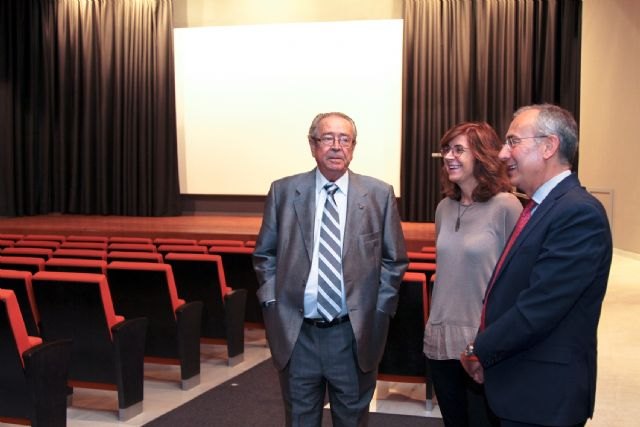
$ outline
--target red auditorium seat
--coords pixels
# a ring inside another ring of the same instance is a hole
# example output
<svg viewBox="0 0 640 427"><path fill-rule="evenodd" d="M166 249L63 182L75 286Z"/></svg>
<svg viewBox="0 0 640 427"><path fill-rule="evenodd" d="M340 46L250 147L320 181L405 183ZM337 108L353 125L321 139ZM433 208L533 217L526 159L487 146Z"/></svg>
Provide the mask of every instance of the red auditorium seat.
<svg viewBox="0 0 640 427"><path fill-rule="evenodd" d="M207 246L197 245L190 245L162 244L157 247L157 251L164 256L170 252L181 253L192 253L207 254L208 250Z"/></svg>
<svg viewBox="0 0 640 427"><path fill-rule="evenodd" d="M0 259L0 268L7 270L16 270L25 271L29 272L33 274L44 269L45 260L41 258L33 257L7 256L2 256Z"/></svg>
<svg viewBox="0 0 640 427"><path fill-rule="evenodd" d="M125 251L148 252L157 252L157 249L155 245L151 243L145 244L147 243L127 243L115 242L113 243L109 243L108 247L108 251Z"/></svg>
<svg viewBox="0 0 640 427"><path fill-rule="evenodd" d="M109 237L101 236L79 235L71 235L66 238L65 242L91 242L102 243L107 244L109 239L107 238Z"/></svg>
<svg viewBox="0 0 640 427"><path fill-rule="evenodd" d="M227 281L233 289L247 289L247 301L246 306L245 321L259 326L263 325L262 309L256 295L258 287L257 277L253 268L252 258L253 248L247 247L217 246L213 246L209 248L209 254L221 255Z"/></svg>
<svg viewBox="0 0 640 427"><path fill-rule="evenodd" d="M5 289L12 290L16 296L27 332L31 336L39 336L40 334L38 327L39 321L39 317L33 294L32 285L32 275L29 271L6 270L0 269L0 288Z"/></svg>
<svg viewBox="0 0 640 427"><path fill-rule="evenodd" d="M198 243L199 245L212 246L228 246L239 247L244 246L244 241L240 240L226 239L205 239L203 240L199 240Z"/></svg>
<svg viewBox="0 0 640 427"><path fill-rule="evenodd" d="M0 233L0 239L3 240L10 240L15 242L24 238L24 235L22 234L4 233Z"/></svg>
<svg viewBox="0 0 640 427"><path fill-rule="evenodd" d="M12 240L8 240L0 239L0 249L14 246L14 243L16 243Z"/></svg>
<svg viewBox="0 0 640 427"><path fill-rule="evenodd" d="M85 249L61 249L56 250L52 255L53 258L72 258L91 259L106 260L107 256L107 252L105 250Z"/></svg>
<svg viewBox="0 0 640 427"><path fill-rule="evenodd" d="M118 395L118 412L120 421L124 421L141 413L143 396L144 344L147 320L143 318L131 318L127 320L115 314L106 277L102 274L59 272L43 271L33 276L33 288L36 301L40 314L42 335L45 340L68 339L72 340L72 356L69 371L69 384L74 387L116 390Z"/></svg>
<svg viewBox="0 0 640 427"><path fill-rule="evenodd" d="M436 256L435 252L422 252L409 251L407 254L409 258L410 261L415 262L426 262L435 263L436 261Z"/></svg>
<svg viewBox="0 0 640 427"><path fill-rule="evenodd" d="M107 267L108 282L116 311L127 317L145 317L149 320L145 349L146 360L181 365L181 385L183 389L188 389L200 384L200 330L203 302L197 301L186 303L178 297L177 291L171 266L167 264L140 262L129 262L113 261Z"/></svg>
<svg viewBox="0 0 640 427"><path fill-rule="evenodd" d="M105 260L91 259L60 258L51 258L45 262L44 270L47 271L72 272L102 274L106 274L106 267L107 263Z"/></svg>
<svg viewBox="0 0 640 427"><path fill-rule="evenodd" d="M153 244L153 240L151 238L143 237L116 236L110 236L109 239L109 243L121 243L144 244Z"/></svg>
<svg viewBox="0 0 640 427"><path fill-rule="evenodd" d="M193 239L173 238L155 238L152 242L158 246L161 245L198 245L197 240Z"/></svg>
<svg viewBox="0 0 640 427"><path fill-rule="evenodd" d="M66 426L67 412L67 379L71 344L69 340L42 343L41 339L28 336L20 311L16 297L12 290L0 289L0 352L0 421L15 424L25 424L24 420L34 426L42 426L61 427Z"/></svg>
<svg viewBox="0 0 640 427"><path fill-rule="evenodd" d="M146 262L161 263L163 262L163 258L162 254L155 252L146 252L124 251L112 251L107 254L107 258L108 262L118 261L135 262Z"/></svg>
<svg viewBox="0 0 640 427"><path fill-rule="evenodd" d="M30 257L35 257L45 259L45 260L51 258L54 250L42 248L14 247L1 249L0 253L3 257L7 256Z"/></svg>
<svg viewBox="0 0 640 427"><path fill-rule="evenodd" d="M246 289L233 290L227 286L222 261L219 255L179 253L172 252L165 256L165 262L172 267L178 294L188 302L193 301L203 301L203 306L201 328L201 337L216 339L224 339L227 345L229 365L234 365L243 360L244 350L244 322L246 298Z"/></svg>
<svg viewBox="0 0 640 427"><path fill-rule="evenodd" d="M33 240L23 239L15 242L14 247L42 248L45 248L55 250L60 247L60 242L51 240Z"/></svg>
<svg viewBox="0 0 640 427"><path fill-rule="evenodd" d="M98 250L102 250L106 251L107 247L107 242L99 242L77 241L66 241L60 244L60 249L85 249Z"/></svg>
<svg viewBox="0 0 640 427"><path fill-rule="evenodd" d="M44 241L42 240L51 241L56 241L60 243L65 241L66 240L66 236L62 235L52 234L31 234L24 236L23 240L37 240Z"/></svg>
<svg viewBox="0 0 640 427"><path fill-rule="evenodd" d="M429 316L429 294L427 286L427 279L425 273L406 272L399 290L399 299L396 314L391 320L384 352L378 370L378 380L398 382L418 383L426 385L426 411L432 411L433 385L429 379L428 366L423 350L424 329ZM385 394L381 387L380 397Z"/></svg>

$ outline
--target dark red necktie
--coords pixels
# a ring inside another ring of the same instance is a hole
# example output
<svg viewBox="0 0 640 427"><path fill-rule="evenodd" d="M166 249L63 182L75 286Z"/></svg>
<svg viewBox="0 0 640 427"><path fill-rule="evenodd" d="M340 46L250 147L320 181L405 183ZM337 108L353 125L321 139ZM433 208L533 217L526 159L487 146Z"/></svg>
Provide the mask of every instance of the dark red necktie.
<svg viewBox="0 0 640 427"><path fill-rule="evenodd" d="M533 209L538 204L531 198L523 210L505 247L497 264L491 281L486 291L482 310L480 326L480 330L484 330L485 326L485 316L487 303L490 292L500 271L505 260L515 241L529 220Z"/></svg>

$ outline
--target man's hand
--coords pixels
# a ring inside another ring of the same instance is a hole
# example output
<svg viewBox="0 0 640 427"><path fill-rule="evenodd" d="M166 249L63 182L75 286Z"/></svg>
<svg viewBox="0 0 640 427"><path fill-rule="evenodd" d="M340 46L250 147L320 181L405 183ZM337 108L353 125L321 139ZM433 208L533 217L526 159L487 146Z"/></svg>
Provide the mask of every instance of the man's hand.
<svg viewBox="0 0 640 427"><path fill-rule="evenodd" d="M463 352L460 359L462 365L464 369L471 378L476 382L480 384L484 383L484 375L483 368L476 356L468 356Z"/></svg>

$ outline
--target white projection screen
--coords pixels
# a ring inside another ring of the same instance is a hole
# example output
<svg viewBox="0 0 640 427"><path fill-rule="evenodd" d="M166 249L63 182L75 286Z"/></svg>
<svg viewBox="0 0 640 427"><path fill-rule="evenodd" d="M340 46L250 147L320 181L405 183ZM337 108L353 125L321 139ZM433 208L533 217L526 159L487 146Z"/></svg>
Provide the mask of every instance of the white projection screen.
<svg viewBox="0 0 640 427"><path fill-rule="evenodd" d="M328 22L186 28L174 29L174 41L180 189L182 194L229 195L265 195L272 180L309 170L315 166L306 137L312 118L319 112L341 111L352 117L358 128L358 141L350 168L356 172L373 176L392 184L400 196L401 104L402 74L402 20L370 20L364 21Z"/></svg>

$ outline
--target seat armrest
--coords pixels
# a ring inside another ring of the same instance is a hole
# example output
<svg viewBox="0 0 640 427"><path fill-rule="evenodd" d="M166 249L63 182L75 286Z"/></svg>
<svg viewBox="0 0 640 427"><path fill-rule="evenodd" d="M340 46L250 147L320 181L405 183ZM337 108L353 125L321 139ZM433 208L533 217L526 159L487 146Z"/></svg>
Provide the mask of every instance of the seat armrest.
<svg viewBox="0 0 640 427"><path fill-rule="evenodd" d="M181 361L181 379L186 380L200 373L200 345L201 323L203 304L201 301L194 301L182 305L176 309L177 323L177 333L179 357Z"/></svg>
<svg viewBox="0 0 640 427"><path fill-rule="evenodd" d="M118 323L112 327L112 333L114 345L116 365L116 375L118 386L118 393L119 409L124 409L143 400L144 358L145 342L148 323L147 318L134 318Z"/></svg>
<svg viewBox="0 0 640 427"><path fill-rule="evenodd" d="M224 310L225 320L226 334L228 345L228 357L231 358L243 353L244 351L244 322L246 305L247 289L236 289L224 296L225 304L225 312Z"/></svg>
<svg viewBox="0 0 640 427"><path fill-rule="evenodd" d="M34 425L66 426L67 400L67 384L71 352L71 340L58 340L40 344L24 352L25 374L29 387L33 394L36 407L34 413L35 419L31 420Z"/></svg>

